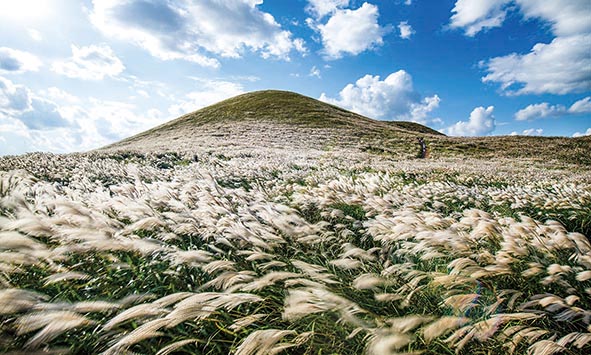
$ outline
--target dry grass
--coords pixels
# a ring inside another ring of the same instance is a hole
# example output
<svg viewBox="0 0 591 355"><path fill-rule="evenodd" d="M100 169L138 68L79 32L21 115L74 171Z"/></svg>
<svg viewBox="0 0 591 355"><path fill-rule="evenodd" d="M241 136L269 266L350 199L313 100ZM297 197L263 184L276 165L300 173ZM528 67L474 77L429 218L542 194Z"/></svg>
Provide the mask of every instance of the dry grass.
<svg viewBox="0 0 591 355"><path fill-rule="evenodd" d="M460 160L456 159L406 160L350 148L289 150L212 146L208 148L193 147L192 155L109 152L68 155L34 154L0 160L0 353L22 353L81 353L220 354L328 353L351 354L488 354L492 352L543 354L583 354L591 352L591 174L574 166L566 170L528 160Z"/></svg>

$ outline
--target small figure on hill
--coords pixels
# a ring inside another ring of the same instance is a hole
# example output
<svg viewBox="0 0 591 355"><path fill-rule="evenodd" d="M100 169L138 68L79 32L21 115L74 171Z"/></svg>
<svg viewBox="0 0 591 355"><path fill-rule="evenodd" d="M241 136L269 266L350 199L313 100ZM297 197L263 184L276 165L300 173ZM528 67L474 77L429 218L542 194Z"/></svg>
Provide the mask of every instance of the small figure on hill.
<svg viewBox="0 0 591 355"><path fill-rule="evenodd" d="M428 156L429 154L427 145L422 137L418 137L418 142L420 146L420 150L418 156L419 158L424 159L428 158Z"/></svg>

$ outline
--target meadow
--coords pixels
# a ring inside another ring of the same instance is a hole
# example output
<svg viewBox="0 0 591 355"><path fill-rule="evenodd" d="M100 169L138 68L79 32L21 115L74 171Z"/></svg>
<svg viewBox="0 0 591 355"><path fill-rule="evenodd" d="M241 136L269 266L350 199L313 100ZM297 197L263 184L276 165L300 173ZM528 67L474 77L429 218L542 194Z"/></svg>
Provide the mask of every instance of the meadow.
<svg viewBox="0 0 591 355"><path fill-rule="evenodd" d="M215 151L154 153L107 151L65 155L37 154L0 158L0 352L7 354L353 354L590 354L591 348L591 171L585 167L551 165L511 158L489 160L470 158L398 159L387 154L333 149L304 151L221 148Z"/></svg>

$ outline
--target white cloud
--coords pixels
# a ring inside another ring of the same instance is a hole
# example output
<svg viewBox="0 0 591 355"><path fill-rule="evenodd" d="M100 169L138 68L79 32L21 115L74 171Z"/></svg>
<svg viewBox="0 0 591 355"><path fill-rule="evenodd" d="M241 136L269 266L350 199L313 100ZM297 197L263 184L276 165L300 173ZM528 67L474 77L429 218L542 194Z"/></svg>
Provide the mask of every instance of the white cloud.
<svg viewBox="0 0 591 355"><path fill-rule="evenodd" d="M589 128L584 132L576 132L571 136L577 138L578 137L587 136L591 136L591 128Z"/></svg>
<svg viewBox="0 0 591 355"><path fill-rule="evenodd" d="M30 129L35 130L41 130L56 127L64 127L71 126L71 123L63 117L59 110L57 105L51 101L38 97L32 97L31 102L31 108L21 113L16 117Z"/></svg>
<svg viewBox="0 0 591 355"><path fill-rule="evenodd" d="M158 110L153 109L140 113L135 105L127 103L94 99L81 99L55 86L35 93L23 85L16 84L5 78L0 77L0 136L7 144L0 144L0 154L18 154L31 151L49 151L59 153L63 152L82 151L97 148L140 132L163 122L165 118Z"/></svg>
<svg viewBox="0 0 591 355"><path fill-rule="evenodd" d="M562 115L566 113L567 111L566 107L561 105L551 105L546 102L538 104L533 104L529 105L523 109L519 110L515 115L515 119L519 121L538 119L539 118L554 117Z"/></svg>
<svg viewBox="0 0 591 355"><path fill-rule="evenodd" d="M440 100L437 95L423 98L414 90L411 75L402 70L391 74L382 81L379 76L366 75L355 82L347 85L340 91L338 99L330 98L324 93L320 96L320 100L346 108L352 111L375 119L394 120L409 120L422 123L428 122L428 114L438 107Z"/></svg>
<svg viewBox="0 0 591 355"><path fill-rule="evenodd" d="M29 89L23 86L15 84L6 78L0 77L0 110L10 113L20 112L29 109L31 106L31 95Z"/></svg>
<svg viewBox="0 0 591 355"><path fill-rule="evenodd" d="M506 17L507 13L510 9L517 8L525 19L537 18L549 22L552 26L553 33L558 36L568 36L591 32L591 24L589 20L591 14L591 7L588 0L570 0L566 1L544 0L483 0L479 1L469 0L457 0L452 12L450 27L455 28L463 28L467 36L473 36L483 30L501 26Z"/></svg>
<svg viewBox="0 0 591 355"><path fill-rule="evenodd" d="M532 129L527 129L522 132L524 134L522 135L531 136L541 136L543 133L543 129L539 128L538 129L530 128Z"/></svg>
<svg viewBox="0 0 591 355"><path fill-rule="evenodd" d="M521 134L516 131L511 132L510 135L513 136L519 135L530 136L541 136L543 133L543 129L539 128L538 129L530 128L532 129L527 129L523 130Z"/></svg>
<svg viewBox="0 0 591 355"><path fill-rule="evenodd" d="M77 78L85 80L101 80L106 77L114 77L121 73L126 68L120 60L109 46L102 44L100 45L94 45L83 47L71 46L72 53L72 57L67 60L54 62L52 66L52 70L59 74L72 78Z"/></svg>
<svg viewBox="0 0 591 355"><path fill-rule="evenodd" d="M314 77L321 78L321 73L319 69L315 66L313 66L310 70L309 76Z"/></svg>
<svg viewBox="0 0 591 355"><path fill-rule="evenodd" d="M203 66L218 67L220 62L211 55L239 58L245 50L259 52L263 58L273 57L287 59L292 50L305 51L304 40L292 38L292 33L282 29L271 14L260 11L257 6L263 1L257 0L229 0L225 1L207 0L192 2L181 0L172 0L164 2L154 2L142 0L94 0L90 17L93 24L106 35L132 42L147 50L154 56L164 60L181 59L194 62Z"/></svg>
<svg viewBox="0 0 591 355"><path fill-rule="evenodd" d="M332 11L329 19L324 23L320 23L312 19L307 19L307 23L311 28L320 33L323 46L323 52L325 59L338 59L346 55L355 55L374 48L383 44L383 37L389 30L378 24L379 11L377 6L369 3L363 3L361 7L355 10L349 9L336 8Z"/></svg>
<svg viewBox="0 0 591 355"><path fill-rule="evenodd" d="M578 114L591 113L591 96L589 96L577 101L571 105L571 106L568 111L573 114Z"/></svg>
<svg viewBox="0 0 591 355"><path fill-rule="evenodd" d="M62 127L69 126L72 124L64 118L59 111L55 103L51 101L33 94L28 88L22 85L14 84L10 80L0 77L0 113L4 118L9 117L10 119L19 121L31 130L37 130L55 127Z"/></svg>
<svg viewBox="0 0 591 355"><path fill-rule="evenodd" d="M544 0L516 0L525 18L539 18L551 23L554 34L558 36L568 36L591 32L591 6L588 0L570 0L566 1Z"/></svg>
<svg viewBox="0 0 591 355"><path fill-rule="evenodd" d="M412 4L412 0L405 0L404 4L407 5L411 5Z"/></svg>
<svg viewBox="0 0 591 355"><path fill-rule="evenodd" d="M560 117L564 116L591 113L591 97L587 97L573 103L569 109L563 105L551 105L547 102L536 104L532 104L518 111L515 115L515 119L519 121L532 120L551 117Z"/></svg>
<svg viewBox="0 0 591 355"><path fill-rule="evenodd" d="M13 73L18 74L29 71L37 71L42 65L41 60L33 54L26 52L5 47L0 47L0 72L5 73Z"/></svg>
<svg viewBox="0 0 591 355"><path fill-rule="evenodd" d="M31 137L26 128L20 121L12 120L8 117L4 116L0 111L0 139L3 144L0 144L0 155L17 155L26 152L31 152L36 150L31 141Z"/></svg>
<svg viewBox="0 0 591 355"><path fill-rule="evenodd" d="M441 119L437 118L432 119L428 119L429 113L439 107L439 104L441 100L437 94L432 96L423 98L420 102L415 102L410 105L410 112L409 116L404 117L414 122L423 123L431 122L436 123L441 123Z"/></svg>
<svg viewBox="0 0 591 355"><path fill-rule="evenodd" d="M91 131L95 131L106 140L103 144L119 140L141 132L162 122L163 118L159 112L151 110L144 114L138 114L136 106L130 103L95 99L90 99L88 104L84 108L77 107L81 110L78 114L85 118L83 124Z"/></svg>
<svg viewBox="0 0 591 355"><path fill-rule="evenodd" d="M405 39L410 39L410 38L415 32L411 26L409 25L407 21L404 21L399 23L398 28L400 32L400 38Z"/></svg>
<svg viewBox="0 0 591 355"><path fill-rule="evenodd" d="M511 0L483 0L479 1L469 0L458 0L452 10L453 15L451 17L450 27L455 28L464 28L466 36L474 36L480 31L499 26L503 23L506 15L505 5Z"/></svg>
<svg viewBox="0 0 591 355"><path fill-rule="evenodd" d="M170 106L168 112L175 117L180 116L184 114L189 113L204 107L234 96L244 93L244 89L241 84L232 82L217 80L199 80L200 86L199 90L192 91L185 95L184 99L180 100L176 103Z"/></svg>
<svg viewBox="0 0 591 355"><path fill-rule="evenodd" d="M474 36L479 32L489 28L501 26L508 12L513 9L518 11L526 19L539 19L549 24L555 37L551 43L537 43L529 53L523 54L514 53L504 56L497 57L481 62L487 73L482 82L495 82L500 84L503 92L510 95L533 94L563 94L588 91L591 87L591 48L591 7L588 0L553 1L549 0L485 0L481 1L459 0L455 4L450 24L451 28L463 28L467 36Z"/></svg>
<svg viewBox="0 0 591 355"><path fill-rule="evenodd" d="M31 38L32 39L38 42L42 40L43 40L43 38L42 34L38 30L31 28L30 27L27 31L27 32Z"/></svg>
<svg viewBox="0 0 591 355"><path fill-rule="evenodd" d="M81 99L59 88L55 87L51 87L40 91L41 95L53 101L72 103L79 103Z"/></svg>
<svg viewBox="0 0 591 355"><path fill-rule="evenodd" d="M337 9L347 7L349 4L349 0L308 0L308 5L306 6L306 10L313 15L318 19L320 19L326 15L334 13Z"/></svg>
<svg viewBox="0 0 591 355"><path fill-rule="evenodd" d="M506 56L497 57L481 63L489 73L481 80L485 82L497 82L501 84L501 89L509 95L534 94L550 93L555 94L564 94L591 90L591 38L591 34L566 37L558 37L548 44L537 43L530 53L522 55L514 53Z"/></svg>
<svg viewBox="0 0 591 355"><path fill-rule="evenodd" d="M471 113L468 121L460 121L449 127L444 130L447 134L454 136L478 136L490 134L495 130L495 119L493 114L494 106L490 106L486 108L481 106L474 109Z"/></svg>

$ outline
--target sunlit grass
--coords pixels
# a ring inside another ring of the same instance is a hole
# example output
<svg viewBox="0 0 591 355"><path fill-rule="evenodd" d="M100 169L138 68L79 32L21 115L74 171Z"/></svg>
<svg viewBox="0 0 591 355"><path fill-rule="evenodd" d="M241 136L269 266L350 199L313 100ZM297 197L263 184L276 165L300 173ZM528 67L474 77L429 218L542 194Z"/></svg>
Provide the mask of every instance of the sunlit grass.
<svg viewBox="0 0 591 355"><path fill-rule="evenodd" d="M387 155L368 152L254 150L248 153L216 149L189 154L167 153L109 152L59 156L35 154L0 159L0 282L0 353L143 354L365 354L499 354L585 354L591 352L591 246L588 239L591 213L591 173L549 169L525 161L389 160Z"/></svg>

